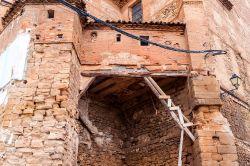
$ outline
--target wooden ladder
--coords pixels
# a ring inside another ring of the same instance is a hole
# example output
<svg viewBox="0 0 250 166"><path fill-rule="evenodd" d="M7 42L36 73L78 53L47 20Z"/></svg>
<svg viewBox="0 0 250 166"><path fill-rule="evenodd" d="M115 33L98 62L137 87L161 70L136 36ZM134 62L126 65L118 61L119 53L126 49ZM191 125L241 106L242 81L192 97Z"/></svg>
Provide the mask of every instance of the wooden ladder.
<svg viewBox="0 0 250 166"><path fill-rule="evenodd" d="M193 123L188 120L184 115L182 112L180 107L175 105L169 95L168 97L164 92L154 80L153 78L149 77L144 77L144 79L153 92L159 99L165 108L165 109L169 111L172 117L176 122L180 128L181 130L181 135L179 149L178 166L181 166L182 164L182 151L183 147L184 131L189 136L192 141L196 140L195 139L194 135L192 133L188 128L188 127L193 126Z"/></svg>

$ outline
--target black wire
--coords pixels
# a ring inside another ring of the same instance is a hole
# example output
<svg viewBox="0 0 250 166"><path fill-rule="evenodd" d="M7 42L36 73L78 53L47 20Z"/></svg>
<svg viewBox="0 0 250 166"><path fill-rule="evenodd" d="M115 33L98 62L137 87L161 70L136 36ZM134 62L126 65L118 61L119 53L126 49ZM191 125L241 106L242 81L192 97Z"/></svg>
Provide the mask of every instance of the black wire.
<svg viewBox="0 0 250 166"><path fill-rule="evenodd" d="M1 1L1 4L2 6L7 6L7 5L10 5L8 7L9 7L14 4L11 3L7 1L3 0ZM5 3L5 4L2 4L2 3ZM6 5L6 4L8 4Z"/></svg>
<svg viewBox="0 0 250 166"><path fill-rule="evenodd" d="M100 19L86 12L75 6L74 6L65 0L56 0L71 9L78 13L81 16L89 17L90 18L96 21L96 22L109 27L114 30L122 34L134 39L147 43L154 45L159 47L177 52L194 53L207 53L220 54L224 54L228 53L224 50L189 50L176 48L165 45L148 40L135 35L127 32L115 26Z"/></svg>

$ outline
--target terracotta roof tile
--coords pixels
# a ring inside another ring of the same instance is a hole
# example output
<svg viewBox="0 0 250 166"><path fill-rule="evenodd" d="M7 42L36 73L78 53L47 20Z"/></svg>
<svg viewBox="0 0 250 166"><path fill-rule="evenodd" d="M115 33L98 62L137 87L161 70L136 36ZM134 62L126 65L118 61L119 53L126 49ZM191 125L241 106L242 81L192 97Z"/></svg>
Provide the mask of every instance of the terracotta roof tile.
<svg viewBox="0 0 250 166"><path fill-rule="evenodd" d="M139 25L174 25L185 26L185 23L181 22L166 22L158 21L142 22L135 22L122 20L114 21L109 20L105 20L105 22L113 24L124 24ZM89 25L98 24L98 23L94 21L91 21L86 24Z"/></svg>

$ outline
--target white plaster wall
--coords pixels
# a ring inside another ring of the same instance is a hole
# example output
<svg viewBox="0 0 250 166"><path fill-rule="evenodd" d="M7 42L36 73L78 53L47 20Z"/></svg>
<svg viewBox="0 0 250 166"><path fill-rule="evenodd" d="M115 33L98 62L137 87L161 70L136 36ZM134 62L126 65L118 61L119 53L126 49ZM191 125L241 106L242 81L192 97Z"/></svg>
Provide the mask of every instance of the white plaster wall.
<svg viewBox="0 0 250 166"><path fill-rule="evenodd" d="M19 33L13 42L9 44L7 48L0 54L0 105L6 102L7 96L7 91L6 87L11 80L23 80L25 71L25 66L27 58L28 48L30 40L30 36L29 32L22 32L24 33Z"/></svg>

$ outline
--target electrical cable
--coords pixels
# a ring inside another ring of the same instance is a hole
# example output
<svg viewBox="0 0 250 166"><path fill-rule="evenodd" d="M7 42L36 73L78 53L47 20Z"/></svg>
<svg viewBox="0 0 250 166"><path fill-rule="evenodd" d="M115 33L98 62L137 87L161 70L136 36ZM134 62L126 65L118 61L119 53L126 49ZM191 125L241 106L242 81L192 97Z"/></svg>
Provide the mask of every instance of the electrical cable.
<svg viewBox="0 0 250 166"><path fill-rule="evenodd" d="M65 6L73 10L79 14L79 15L84 17L88 17L96 21L96 22L111 28L112 29L122 34L134 39L147 43L154 45L159 47L177 52L191 53L195 53L199 54L204 53L212 53L215 55L221 54L225 54L228 52L224 50L189 50L177 48L172 47L155 42L148 40L133 34L127 32L115 26L100 19L94 16L79 8L71 4L65 0L56 0L61 3Z"/></svg>

